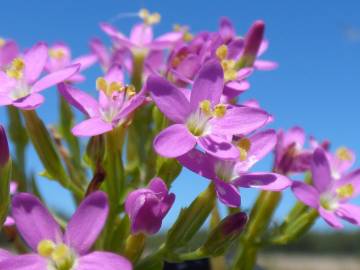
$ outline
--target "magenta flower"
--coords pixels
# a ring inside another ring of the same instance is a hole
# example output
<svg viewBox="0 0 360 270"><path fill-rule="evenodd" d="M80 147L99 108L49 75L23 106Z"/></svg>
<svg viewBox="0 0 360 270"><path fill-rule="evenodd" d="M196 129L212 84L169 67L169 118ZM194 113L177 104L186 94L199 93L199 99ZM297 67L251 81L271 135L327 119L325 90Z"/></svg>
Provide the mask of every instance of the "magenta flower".
<svg viewBox="0 0 360 270"><path fill-rule="evenodd" d="M7 136L5 130L5 129L0 123L0 167L2 167L6 165L10 158L10 154L8 141Z"/></svg>
<svg viewBox="0 0 360 270"><path fill-rule="evenodd" d="M15 58L6 71L0 71L0 105L12 105L24 110L32 110L37 108L44 101L44 97L38 93L69 78L79 70L79 65L73 65L49 74L39 79L38 79L43 71L48 58L48 50L46 45L42 43L39 43L25 53L23 57Z"/></svg>
<svg viewBox="0 0 360 270"><path fill-rule="evenodd" d="M166 185L161 178L153 178L147 188L138 189L130 193L127 197L125 204L125 209L131 220L131 230L133 234L141 232L149 234L155 234L160 230L163 218L164 218L174 203L175 198L175 194L169 193Z"/></svg>
<svg viewBox="0 0 360 270"><path fill-rule="evenodd" d="M97 61L97 57L93 54L84 55L74 59L71 59L71 52L70 48L66 45L62 43L57 43L50 47L48 51L49 55L48 60L45 67L48 72L53 72L58 71L69 66L78 64L80 65L79 72L83 71L91 66ZM67 82L80 82L86 79L84 76L78 73L74 74L74 75L67 79Z"/></svg>
<svg viewBox="0 0 360 270"><path fill-rule="evenodd" d="M340 218L358 226L360 226L360 207L347 202L360 193L360 169L356 170L344 176L337 180L333 178L331 173L330 164L325 151L320 148L315 150L312 158L311 167L313 182L313 186L302 182L294 182L292 189L296 197L302 202L312 208L317 209L321 217L331 226L337 229L343 228L343 226L339 219Z"/></svg>
<svg viewBox="0 0 360 270"><path fill-rule="evenodd" d="M129 115L143 103L145 99L145 95L144 90L137 94L133 88L133 87L123 85L123 72L118 67L113 67L105 77L101 77L97 79L97 88L99 91L99 100L97 101L91 96L84 92L62 83L59 87L59 90L67 101L89 117L90 118L76 125L72 130L73 134L76 136L93 136L105 133L124 123Z"/></svg>
<svg viewBox="0 0 360 270"><path fill-rule="evenodd" d="M254 134L248 138L244 137L237 140L236 145L240 152L240 157L235 160L222 160L200 151L196 149L191 150L190 152L178 158L179 162L185 167L198 174L213 181L215 185L218 197L220 201L230 207L240 207L240 196L237 187L254 188L258 188L262 190L280 191L290 186L291 182L288 178L282 175L268 172L252 173L248 172L254 164L255 164L270 152L274 147L276 143L276 133L272 129Z"/></svg>
<svg viewBox="0 0 360 270"><path fill-rule="evenodd" d="M147 82L147 86L155 103L159 108L174 124L159 133L154 140L154 148L160 155L171 158L178 157L192 150L197 144L203 148L209 154L222 158L239 158L239 152L237 148L229 142L229 136L240 134L247 134L264 125L267 121L269 116L266 112L259 109L244 107L239 107L226 104L219 104L223 89L223 72L220 64L216 61L210 61L204 65L194 83L191 93L190 100L188 100L183 91L177 88L166 80L158 76L150 76Z"/></svg>
<svg viewBox="0 0 360 270"><path fill-rule="evenodd" d="M304 146L306 137L305 133L303 129L299 127L294 127L285 132L281 130L278 133L278 141L275 150L275 170L284 174L293 173L304 172L310 169L311 157L312 157L313 149L304 149Z"/></svg>
<svg viewBox="0 0 360 270"><path fill-rule="evenodd" d="M108 213L108 202L105 193L101 192L95 192L90 195L82 202L74 215L68 224L64 234L62 232L60 227L52 216L37 198L30 194L26 193L20 193L14 196L12 204L12 213L16 223L18 230L25 241L34 252L26 255L10 255L2 251L0 253L0 269L5 270L66 270L112 270L123 269L127 270L132 269L130 262L126 259L118 255L107 252L88 252L99 235L106 221Z"/></svg>
<svg viewBox="0 0 360 270"><path fill-rule="evenodd" d="M13 60L13 59L17 57L19 53L19 50L17 45L15 41L9 40L5 40L1 38L0 39L0 70L3 69L5 69Z"/></svg>

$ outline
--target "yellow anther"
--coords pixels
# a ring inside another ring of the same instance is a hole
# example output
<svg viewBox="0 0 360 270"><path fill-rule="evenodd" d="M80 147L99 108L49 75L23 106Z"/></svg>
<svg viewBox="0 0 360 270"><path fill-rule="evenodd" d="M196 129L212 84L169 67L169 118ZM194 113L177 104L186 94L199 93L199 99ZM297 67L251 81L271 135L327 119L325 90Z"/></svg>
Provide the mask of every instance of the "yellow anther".
<svg viewBox="0 0 360 270"><path fill-rule="evenodd" d="M203 113L205 113L207 115L211 115L212 111L211 106L211 102L208 100L204 100L200 102L199 106Z"/></svg>
<svg viewBox="0 0 360 270"><path fill-rule="evenodd" d="M237 146L239 150L240 154L240 160L242 161L246 160L248 156L248 152L250 151L251 146L251 142L250 140L246 138L242 138L237 142Z"/></svg>
<svg viewBox="0 0 360 270"><path fill-rule="evenodd" d="M65 57L65 53L64 50L60 49L49 49L49 56L54 59L59 60L63 59Z"/></svg>
<svg viewBox="0 0 360 270"><path fill-rule="evenodd" d="M104 92L105 94L107 91L108 85L106 80L102 77L98 77L96 80L96 89L97 89Z"/></svg>
<svg viewBox="0 0 360 270"><path fill-rule="evenodd" d="M221 118L226 114L227 108L225 104L219 104L215 106L213 113L215 117L220 118Z"/></svg>
<svg viewBox="0 0 360 270"><path fill-rule="evenodd" d="M49 240L43 240L38 244L37 249L38 254L44 257L50 257L52 254L55 248L55 243L53 241Z"/></svg>
<svg viewBox="0 0 360 270"><path fill-rule="evenodd" d="M134 86L133 85L130 85L126 86L126 93L128 97L131 97L135 95L136 94L136 90Z"/></svg>
<svg viewBox="0 0 360 270"><path fill-rule="evenodd" d="M5 39L1 38L0 39L0 47L4 46L6 42Z"/></svg>
<svg viewBox="0 0 360 270"><path fill-rule="evenodd" d="M156 13L151 13L146 9L141 9L138 14L141 19L143 19L144 23L148 25L153 25L159 23L161 19L161 15L159 13L155 12Z"/></svg>
<svg viewBox="0 0 360 270"><path fill-rule="evenodd" d="M68 246L67 246L64 244L59 244L61 245L57 245L51 254L51 256L52 260L56 262L60 262L64 260L65 260L71 256L71 251Z"/></svg>
<svg viewBox="0 0 360 270"><path fill-rule="evenodd" d="M183 36L183 40L186 42L192 41L193 39L193 34L192 34L189 32L185 32Z"/></svg>
<svg viewBox="0 0 360 270"><path fill-rule="evenodd" d="M221 64L222 65L224 72L224 77L225 81L229 81L234 80L237 78L237 71L235 68L236 62L233 60L225 60L227 59L223 60L222 59Z"/></svg>
<svg viewBox="0 0 360 270"><path fill-rule="evenodd" d="M339 148L336 152L336 156L342 161L351 161L353 158L350 152L347 148L343 147Z"/></svg>
<svg viewBox="0 0 360 270"><path fill-rule="evenodd" d="M225 45L221 45L221 46L217 48L216 52L216 56L220 59L218 60L225 60L227 58L228 52L228 47Z"/></svg>
<svg viewBox="0 0 360 270"><path fill-rule="evenodd" d="M10 67L9 68L6 72L8 77L13 78L17 80L21 79L23 75L23 72L25 65L24 61L20 58L15 58L12 62Z"/></svg>
<svg viewBox="0 0 360 270"><path fill-rule="evenodd" d="M118 92L119 92L123 90L123 87L121 83L117 82L111 82L109 86L108 85L108 89L109 93Z"/></svg>
<svg viewBox="0 0 360 270"><path fill-rule="evenodd" d="M349 198L350 197L354 194L355 190L354 186L351 184L347 184L337 189L336 190L336 191L338 195L341 199Z"/></svg>

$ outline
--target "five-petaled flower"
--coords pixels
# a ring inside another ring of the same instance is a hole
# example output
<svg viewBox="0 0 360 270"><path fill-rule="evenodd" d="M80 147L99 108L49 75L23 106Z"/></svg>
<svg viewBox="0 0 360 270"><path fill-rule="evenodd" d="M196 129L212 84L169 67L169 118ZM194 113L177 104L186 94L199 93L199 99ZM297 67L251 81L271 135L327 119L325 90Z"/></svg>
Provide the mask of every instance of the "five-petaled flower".
<svg viewBox="0 0 360 270"><path fill-rule="evenodd" d="M48 57L48 50L46 45L42 43L38 43L24 54L24 56L15 58L10 65L5 71L0 71L0 105L11 105L24 110L34 110L43 103L44 97L38 93L50 87L66 80L79 71L79 65L72 65L49 74L39 79L38 79L45 67Z"/></svg>
<svg viewBox="0 0 360 270"><path fill-rule="evenodd" d="M68 224L64 234L59 225L48 211L36 197L27 193L19 193L14 196L12 203L12 214L18 230L25 241L34 253L23 255L13 255L0 249L0 269L5 270L27 270L31 269L42 270L98 270L102 269L111 270L123 269L128 270L132 269L131 263L126 259L118 255L109 252L89 251L99 235L106 221L108 213L108 203L106 194L99 191L88 196L80 205Z"/></svg>
<svg viewBox="0 0 360 270"><path fill-rule="evenodd" d="M359 226L360 224L360 207L347 202L360 193L360 169L356 170L343 176L339 179L335 179L332 175L330 164L326 152L321 148L317 148L314 153L312 160L311 167L313 182L313 186L302 182L294 182L292 189L296 197L305 204L312 208L317 209L321 217L331 226L338 229L342 228L343 226L339 219L340 218Z"/></svg>

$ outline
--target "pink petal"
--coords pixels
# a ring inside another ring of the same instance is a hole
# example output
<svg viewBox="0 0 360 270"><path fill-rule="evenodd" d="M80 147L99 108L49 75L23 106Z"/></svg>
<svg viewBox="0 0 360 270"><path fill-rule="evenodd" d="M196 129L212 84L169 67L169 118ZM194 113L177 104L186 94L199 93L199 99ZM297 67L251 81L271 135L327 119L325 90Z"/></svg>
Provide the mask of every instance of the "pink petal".
<svg viewBox="0 0 360 270"><path fill-rule="evenodd" d="M343 226L339 220L334 212L327 210L321 207L319 207L319 213L322 218L332 227L336 229L342 229L343 227Z"/></svg>
<svg viewBox="0 0 360 270"><path fill-rule="evenodd" d="M320 194L318 192L314 187L302 182L296 181L295 180L292 186L292 190L294 194L297 198L299 200L305 204L315 209L317 209L319 205Z"/></svg>
<svg viewBox="0 0 360 270"><path fill-rule="evenodd" d="M108 252L94 252L84 256L80 257L78 261L78 265L76 270L132 270L132 266L130 262L125 258L116 254Z"/></svg>
<svg viewBox="0 0 360 270"><path fill-rule="evenodd" d="M100 26L102 30L114 40L118 42L119 44L127 47L130 48L135 46L136 45L132 42L126 37L121 33L116 30L112 25L105 23L101 23Z"/></svg>
<svg viewBox="0 0 360 270"><path fill-rule="evenodd" d="M112 130L114 126L110 123L104 121L100 118L98 117L96 118L92 118L85 120L74 127L73 126L72 133L76 136L94 136L102 134Z"/></svg>
<svg viewBox="0 0 360 270"><path fill-rule="evenodd" d="M186 153L195 147L196 143L196 139L187 129L185 125L181 124L174 124L165 129L158 134L154 140L153 144L155 149L157 153L165 157L172 158L178 157Z"/></svg>
<svg viewBox="0 0 360 270"><path fill-rule="evenodd" d="M37 250L38 243L43 240L50 240L57 242L62 240L62 233L60 227L47 209L43 205L38 198L28 193L19 193L14 196L12 202L12 217L14 218L17 228L20 233L22 237L32 249L33 251Z"/></svg>
<svg viewBox="0 0 360 270"><path fill-rule="evenodd" d="M2 68L11 63L11 62L14 58L18 56L19 52L18 46L17 45L15 41L9 40L10 41L6 41L5 45L3 45L0 49L0 68Z"/></svg>
<svg viewBox="0 0 360 270"><path fill-rule="evenodd" d="M356 205L348 204L341 204L337 210L336 213L339 217L346 220L351 223L355 225L360 226L360 207Z"/></svg>
<svg viewBox="0 0 360 270"><path fill-rule="evenodd" d="M214 133L228 135L234 135L247 134L265 125L269 118L269 114L264 111L260 109L253 108L247 107L238 107L232 106L227 109L225 116L221 118L213 118L211 121L211 126L213 127Z"/></svg>
<svg viewBox="0 0 360 270"><path fill-rule="evenodd" d="M278 63L272 61L262 60L256 60L254 63L254 68L259 69L257 70L270 71L278 68Z"/></svg>
<svg viewBox="0 0 360 270"><path fill-rule="evenodd" d="M152 98L160 110L161 112L165 114L167 118L176 123L184 123L189 115L190 113L190 107L189 103L183 93L179 90L173 85L166 80L159 76L153 76L153 75L148 78L146 85L147 90L150 91Z"/></svg>
<svg viewBox="0 0 360 270"><path fill-rule="evenodd" d="M82 255L88 252L96 240L102 230L107 218L109 208L106 193L99 191L93 193L86 197L80 205L75 213L72 217L67 226L64 237L64 241L79 254Z"/></svg>
<svg viewBox="0 0 360 270"><path fill-rule="evenodd" d="M222 137L214 135L206 135L208 136L200 137L198 140L198 144L209 154L216 157L226 159L237 159L239 156L239 150L232 144Z"/></svg>
<svg viewBox="0 0 360 270"><path fill-rule="evenodd" d="M25 53L24 57L25 67L25 77L29 85L30 84L31 84L37 80L37 79L41 74L44 69L45 66L48 58L48 46L43 43L38 43Z"/></svg>
<svg viewBox="0 0 360 270"><path fill-rule="evenodd" d="M104 78L105 78L107 82L111 83L112 82L119 82L123 83L124 81L124 74L123 70L119 67L117 66L113 66L115 67L110 68L108 72L106 74Z"/></svg>
<svg viewBox="0 0 360 270"><path fill-rule="evenodd" d="M58 90L69 103L90 117L94 117L99 116L99 105L97 101L91 96L86 93L71 86L63 83L58 85Z"/></svg>
<svg viewBox="0 0 360 270"><path fill-rule="evenodd" d="M79 71L79 65L73 65L65 68L61 70L53 72L45 76L38 81L34 84L31 90L34 93L39 92L57 84L63 82Z"/></svg>
<svg viewBox="0 0 360 270"><path fill-rule="evenodd" d="M322 193L326 191L330 188L332 183L332 179L330 167L325 151L321 148L317 148L314 152L311 165L312 169L312 174L314 185L319 192Z"/></svg>
<svg viewBox="0 0 360 270"><path fill-rule="evenodd" d="M97 62L97 58L94 54L90 54L88 55L81 56L79 57L74 59L71 63L71 64L76 65L76 64L80 64L79 72L80 71L82 71L90 67Z"/></svg>
<svg viewBox="0 0 360 270"><path fill-rule="evenodd" d="M217 196L221 202L225 204L226 206L235 208L240 207L241 201L239 192L235 186L229 183L219 180L214 180L216 189Z"/></svg>
<svg viewBox="0 0 360 270"><path fill-rule="evenodd" d="M44 258L36 254L29 254L27 255L21 255L13 256L2 261L0 261L0 269L3 270L48 270L48 261Z"/></svg>
<svg viewBox="0 0 360 270"><path fill-rule="evenodd" d="M262 190L277 191L281 191L285 189L291 185L292 183L287 177L282 175L273 173L268 173L258 172L256 173L247 173L241 176L236 180L234 182L235 185L243 187L252 188L258 188Z"/></svg>
<svg viewBox="0 0 360 270"><path fill-rule="evenodd" d="M13 256L11 253L6 250L0 248L0 263L4 260L9 258Z"/></svg>
<svg viewBox="0 0 360 270"><path fill-rule="evenodd" d="M151 43L150 48L159 50L160 49L165 49L175 45L176 43L177 42L181 40L183 36L183 33L179 32L170 32L163 35L162 35L157 38Z"/></svg>
<svg viewBox="0 0 360 270"><path fill-rule="evenodd" d="M36 93L32 93L26 97L16 100L13 102L13 106L14 106L23 110L33 110L40 106L44 101L44 97L41 95Z"/></svg>
<svg viewBox="0 0 360 270"><path fill-rule="evenodd" d="M140 47L142 47L147 44L148 44L152 41L153 37L153 34L152 27L142 23L138 24L136 24L132 29L130 35L130 41Z"/></svg>
<svg viewBox="0 0 360 270"><path fill-rule="evenodd" d="M219 103L222 93L223 89L224 77L223 70L219 62L214 60L208 62L201 68L197 77L194 81L193 87L191 93L190 104L192 111L196 111L199 107L199 103L205 100L209 100L214 106Z"/></svg>
<svg viewBox="0 0 360 270"><path fill-rule="evenodd" d="M4 94L0 93L0 106L4 106L9 105L13 103L13 100L12 99L8 97L8 94Z"/></svg>
<svg viewBox="0 0 360 270"><path fill-rule="evenodd" d="M348 198L352 198L360 194L360 169L358 169L346 175L339 180L335 182L334 188L336 189L345 185L350 184L352 185L355 190L354 195L353 193L351 197Z"/></svg>

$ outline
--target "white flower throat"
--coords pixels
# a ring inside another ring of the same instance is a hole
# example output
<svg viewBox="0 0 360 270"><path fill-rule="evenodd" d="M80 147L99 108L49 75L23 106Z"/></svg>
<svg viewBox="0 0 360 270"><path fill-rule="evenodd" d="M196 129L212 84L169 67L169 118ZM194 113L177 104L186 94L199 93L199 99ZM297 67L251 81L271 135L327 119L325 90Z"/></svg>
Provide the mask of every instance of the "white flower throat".
<svg viewBox="0 0 360 270"><path fill-rule="evenodd" d="M8 77L15 80L15 84L11 90L9 94L9 97L14 100L20 99L27 96L31 93L31 88L26 82L24 76L25 62L20 58L15 58L12 62L10 66L6 69L6 73Z"/></svg>

